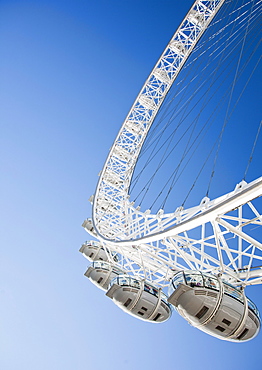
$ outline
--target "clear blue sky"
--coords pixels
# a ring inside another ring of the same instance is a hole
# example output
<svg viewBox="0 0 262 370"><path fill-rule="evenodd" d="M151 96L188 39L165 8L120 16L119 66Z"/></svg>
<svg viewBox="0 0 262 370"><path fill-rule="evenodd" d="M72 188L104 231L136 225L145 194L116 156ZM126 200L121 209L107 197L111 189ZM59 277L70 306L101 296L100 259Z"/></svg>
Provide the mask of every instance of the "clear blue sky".
<svg viewBox="0 0 262 370"><path fill-rule="evenodd" d="M1 0L0 5L0 126L1 199L0 292L0 369L7 370L89 370L179 369L183 370L202 369L261 369L261 335L249 343L237 344L220 341L192 328L176 314L166 323L159 325L142 322L126 315L83 276L88 263L78 252L80 245L89 237L81 227L82 221L91 215L91 207L87 200L94 191L99 173L118 129L145 79L171 36L193 1L118 0L54 1L48 0ZM248 294L262 311L261 287L249 288Z"/></svg>

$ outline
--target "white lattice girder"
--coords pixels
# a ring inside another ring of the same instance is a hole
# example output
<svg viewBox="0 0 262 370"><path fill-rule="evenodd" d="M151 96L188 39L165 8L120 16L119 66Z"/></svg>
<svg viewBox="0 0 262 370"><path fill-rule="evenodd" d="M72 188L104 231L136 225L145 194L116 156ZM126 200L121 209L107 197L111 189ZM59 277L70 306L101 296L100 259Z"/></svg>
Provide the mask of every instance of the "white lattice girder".
<svg viewBox="0 0 262 370"><path fill-rule="evenodd" d="M251 201L262 195L262 177L249 184L242 182L230 193L211 201L205 197L198 206L185 210L179 207L174 213L166 214L161 210L156 215L150 214L150 210L143 213L130 202L128 193L133 171L140 151L149 129L166 95L175 79L197 42L225 0L210 1L195 1L193 5L161 56L140 92L125 120L113 145L100 176L93 202L93 222L97 237L109 250L117 252L121 258L121 266L128 272L149 280L162 287L166 286L176 270L188 268L209 271L225 275L227 279L245 285L262 284L262 246L261 242L262 216ZM260 236L252 231L259 227ZM244 213L244 208L248 208L249 213Z"/></svg>
<svg viewBox="0 0 262 370"><path fill-rule="evenodd" d="M262 195L262 177L249 184L241 182L234 191L212 201L204 199L199 206L185 210L179 209L172 215L161 214L157 215L144 215L143 225L150 230L152 226L156 232L152 235L141 236L139 221L141 214L137 209L136 213L138 222L133 225L133 236L138 236L137 240L121 240L113 242L106 241L106 245L113 251L120 253L125 262L122 266L127 267L136 275L140 273L160 286L165 286L175 271L182 269L203 270L215 273L223 274L226 279L244 286L262 284L262 244L255 235L260 235L261 241L262 216L250 201ZM165 225L176 224L166 229Z"/></svg>
<svg viewBox="0 0 262 370"><path fill-rule="evenodd" d="M138 215L137 228L139 231L139 237L135 238L138 233L137 229L131 240L122 239L116 242L121 242L122 245L131 245L141 243L147 243L176 235L195 228L205 223L216 220L219 222L219 217L228 213L232 210L236 209L258 197L262 196L262 177L248 184L241 182L234 191L212 201L207 200L207 199L198 206L185 210L179 210L173 213L175 214L147 215L136 210L136 214ZM148 225L146 226L151 229L149 233L141 229L141 224ZM256 241L256 246L262 249L262 244ZM132 236L132 232L128 234ZM133 221L133 228L135 224Z"/></svg>
<svg viewBox="0 0 262 370"><path fill-rule="evenodd" d="M127 116L113 145L100 176L94 198L93 207L93 221L97 234L108 239L109 232L112 239L118 240L122 238L121 231L127 223L133 222L132 217L132 205L128 200L128 191L133 171L140 151L148 131L163 101L171 86L187 59L196 44L224 2L226 0L196 0L172 38L146 81ZM112 204L116 211L113 215L112 211Z"/></svg>

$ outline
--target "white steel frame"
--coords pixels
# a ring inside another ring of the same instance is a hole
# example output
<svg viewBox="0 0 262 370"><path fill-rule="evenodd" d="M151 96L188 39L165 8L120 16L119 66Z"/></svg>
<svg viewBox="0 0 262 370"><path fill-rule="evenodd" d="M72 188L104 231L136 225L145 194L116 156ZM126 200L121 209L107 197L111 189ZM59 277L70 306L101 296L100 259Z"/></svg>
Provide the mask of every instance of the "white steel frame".
<svg viewBox="0 0 262 370"><path fill-rule="evenodd" d="M122 268L135 274L152 281L160 286L165 286L176 270L188 268L210 271L223 275L233 282L243 285L258 284L262 283L262 243L252 236L251 227L262 227L262 216L250 201L262 195L262 177L249 184L241 182L234 191L212 201L206 198L198 206L185 210L180 208L171 214L165 214L161 209L156 215L150 214L150 210L143 213L130 202L128 193L131 179L137 159L149 129L169 89L195 46L225 0L196 0L167 46L145 83L127 116L111 149L100 176L93 200L92 220L96 236L109 250L118 252L122 257Z"/></svg>

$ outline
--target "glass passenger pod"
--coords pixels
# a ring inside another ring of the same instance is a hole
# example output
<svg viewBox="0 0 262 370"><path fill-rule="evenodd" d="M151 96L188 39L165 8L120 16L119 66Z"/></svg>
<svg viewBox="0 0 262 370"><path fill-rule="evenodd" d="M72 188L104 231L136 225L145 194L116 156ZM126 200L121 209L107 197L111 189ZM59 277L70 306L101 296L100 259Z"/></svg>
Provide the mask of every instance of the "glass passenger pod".
<svg viewBox="0 0 262 370"><path fill-rule="evenodd" d="M116 305L126 312L142 320L157 323L166 321L170 318L172 311L171 305L167 301L167 296L159 289L147 282L136 278L124 275L120 275L111 281L109 289L106 295L112 299Z"/></svg>
<svg viewBox="0 0 262 370"><path fill-rule="evenodd" d="M117 253L114 252L112 253L107 249L103 247L102 243L101 243L97 241L86 241L81 247L79 251L83 254L83 256L89 260L90 262L98 260L104 261L108 261L109 260L109 256L111 256L114 262L118 262L118 257Z"/></svg>
<svg viewBox="0 0 262 370"><path fill-rule="evenodd" d="M96 237L97 237L97 233L95 231L92 220L91 218L87 218L83 223L82 226L91 236Z"/></svg>
<svg viewBox="0 0 262 370"><path fill-rule="evenodd" d="M101 243L97 241L86 241L81 247L79 251L82 253L85 258L92 262L93 261L98 260L105 261L109 260L108 255L105 250Z"/></svg>
<svg viewBox="0 0 262 370"><path fill-rule="evenodd" d="M109 286L111 280L115 278L117 276L124 273L123 271L112 263L103 261L94 261L89 267L85 273L84 275L89 278L90 281L98 287L103 290L107 290Z"/></svg>
<svg viewBox="0 0 262 370"><path fill-rule="evenodd" d="M246 297L243 290L238 289L234 286L211 274L205 273L198 271L181 271L174 276L170 284L168 302L175 306L179 314L187 320L190 324L211 335L222 339L236 342L249 340L253 338L258 334L261 325L259 313L254 303Z"/></svg>

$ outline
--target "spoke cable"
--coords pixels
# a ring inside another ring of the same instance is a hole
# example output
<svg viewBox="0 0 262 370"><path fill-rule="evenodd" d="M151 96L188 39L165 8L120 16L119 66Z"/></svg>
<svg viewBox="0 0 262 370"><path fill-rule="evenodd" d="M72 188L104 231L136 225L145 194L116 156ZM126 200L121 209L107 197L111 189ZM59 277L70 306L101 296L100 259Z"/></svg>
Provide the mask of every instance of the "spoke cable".
<svg viewBox="0 0 262 370"><path fill-rule="evenodd" d="M214 96L217 90L215 90L215 91L212 96L211 96L207 102L208 103L210 99ZM147 184L147 185L151 184L153 178L149 180ZM139 194L143 192L145 190L146 186L144 186L144 187L140 192ZM228 94L228 91L226 95L225 93L224 100L225 98ZM202 96L199 100L201 101L203 97ZM202 111L203 109L207 104L203 106ZM227 69L227 66L225 66L225 69ZM197 115L199 116L201 112ZM168 156L172 153L170 152ZM223 81L220 83L223 84ZM188 132L188 130L191 126L187 129ZM228 75L230 72L229 70ZM226 78L228 76L227 74ZM220 86L217 88L218 89ZM160 150L162 147L159 149ZM151 160L153 159L152 157ZM219 75L218 77L220 77ZM181 141L181 138L180 139ZM154 175L153 176L154 178Z"/></svg>
<svg viewBox="0 0 262 370"><path fill-rule="evenodd" d="M252 159L253 159L253 155L257 142L260 132L262 124L262 120L261 120L259 125L255 139L251 152L249 159L244 175L243 180L247 179L246 178L247 173L251 163Z"/></svg>
<svg viewBox="0 0 262 370"><path fill-rule="evenodd" d="M223 125L220 135L219 141L214 161L208 186L206 195L208 196L210 189L211 184L214 177L215 168L217 163L218 155L220 150L222 139L224 132L226 126L229 120L229 111L231 104L232 99L235 86L240 65L240 63L242 59L243 52L249 27L250 19L249 17L247 24L246 29L242 43L237 65L231 90L229 99ZM251 16L254 4L254 2L253 2L251 10L250 15Z"/></svg>
<svg viewBox="0 0 262 370"><path fill-rule="evenodd" d="M163 208L174 186L197 149L211 126L215 118L221 110L226 97L229 96L225 115L220 133L204 161L204 162L182 204L184 205L189 195L217 145L217 148L206 195L208 196L213 178L225 128L243 93L256 67L254 69L232 108L233 95L236 84L255 52L255 51L244 61L243 67L239 67L243 60L244 53L247 55L246 38L253 30L259 17L259 11L262 7L261 0L256 4L251 0L248 4L252 4L252 9L239 15L239 9L244 8L247 4L242 5L237 9L233 10L229 15L236 14L237 17L196 47L192 54L193 58L184 68L186 75L174 86L179 90L169 96L158 114L158 120L152 127L142 148L139 159L151 148L151 152L141 170L134 176L130 189L131 194L142 174L156 156L157 154L161 154L158 164L153 174L135 197L135 201L144 193L139 203L140 207L149 190L156 175L183 138L187 141L181 155L181 159L151 206L152 208L169 183L169 188L160 208ZM234 67L232 62L234 57L233 51L240 45L240 51L233 80L213 111L200 130L195 134L201 114L212 98L226 80L230 72ZM201 107L196 117L178 138L178 130L200 103ZM200 69L201 63L198 59L209 52L208 60L205 64L183 87L179 89L180 84L185 81L194 68ZM213 93L211 89L227 68L229 71ZM178 123L166 139L162 136L178 117ZM216 68L211 73L205 74L205 70L219 57ZM261 122L250 156L244 179L251 161L261 126ZM192 101L206 85L206 90L196 102ZM168 118L168 120L157 133L158 126ZM252 44L259 33L255 29L256 34L252 39ZM212 45L206 47L207 40L211 40ZM224 31L229 28L229 24L233 27L228 33ZM191 84L198 78L197 87ZM176 102L175 107L170 108L172 101ZM195 50L199 50L200 55L196 56ZM171 148L171 144L176 136L176 141ZM220 72L221 65L225 68ZM181 168L187 157L186 164ZM220 23L222 18L214 23ZM214 37L220 37L214 42ZM189 96L184 103L185 96ZM236 30L237 21L239 22ZM189 105L193 102L193 106Z"/></svg>

